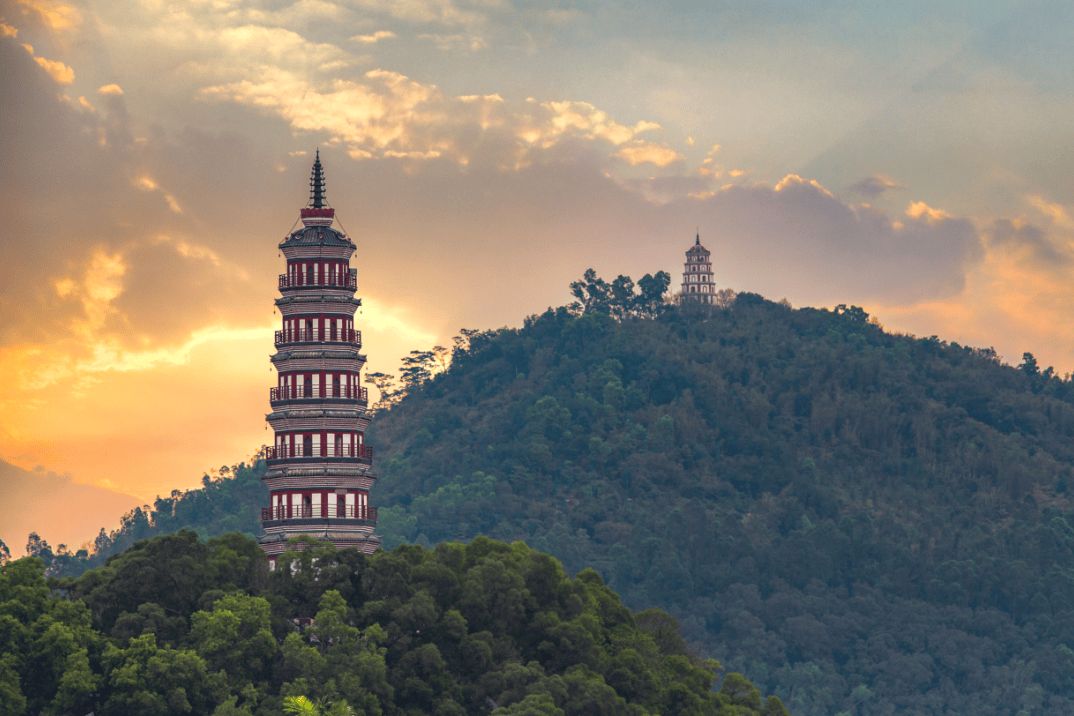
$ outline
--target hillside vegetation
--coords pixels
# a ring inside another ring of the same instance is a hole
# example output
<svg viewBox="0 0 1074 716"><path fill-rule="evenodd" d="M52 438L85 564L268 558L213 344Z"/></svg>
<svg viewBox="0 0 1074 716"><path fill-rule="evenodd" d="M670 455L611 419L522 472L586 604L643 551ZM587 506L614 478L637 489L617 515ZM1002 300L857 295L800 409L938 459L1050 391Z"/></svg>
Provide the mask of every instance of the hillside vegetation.
<svg viewBox="0 0 1074 716"><path fill-rule="evenodd" d="M441 543L433 551L410 545L371 556L298 537L301 553L286 552L279 569L269 575L258 543L234 533L202 543L194 532L184 531L137 543L81 577L45 580L43 560L31 556L0 567L0 715L97 713L106 716L177 716L188 713L221 716L274 716L289 712L287 700L302 697L335 716L642 716L652 714L695 716L788 716L778 698L766 699L739 674L729 674L716 692L710 688L720 666L693 653L679 635L675 619L656 609L633 615L590 569L568 579L559 562L520 543L509 545L479 537L468 545Z"/></svg>
<svg viewBox="0 0 1074 716"><path fill-rule="evenodd" d="M746 293L721 310L638 306L628 292L617 296L591 274L575 287L580 303L530 317L522 329L466 334L448 370L412 384L403 398L377 416L371 431L380 477L376 493L386 545L466 540L478 535L521 541L561 558L569 572L595 567L633 609L657 605L681 617L689 640L782 698L795 714L1074 713L1074 516L1068 496L1074 462L1073 386L1027 356L1018 368L1002 365L993 351L887 333L858 308L796 310Z"/></svg>
<svg viewBox="0 0 1074 716"><path fill-rule="evenodd" d="M691 645L782 698L796 716L828 714L1005 714L1074 713L1074 447L1074 385L1025 355L1018 368L1001 364L994 351L887 333L859 308L797 309L746 293L712 311L663 305L666 275L606 284L590 272L572 287L579 302L529 318L520 330L462 331L447 369L447 351L415 352L403 365L404 390L393 393L390 376L373 374L387 394L368 434L380 479L373 494L386 546L472 540L479 535L525 543L558 558L571 575L594 567L632 610L659 606L677 616ZM189 526L204 538L235 529L257 535L256 509L266 503L263 460L206 479L202 489L163 498L151 509L135 512L82 561L37 548L52 574L73 574L144 537Z"/></svg>

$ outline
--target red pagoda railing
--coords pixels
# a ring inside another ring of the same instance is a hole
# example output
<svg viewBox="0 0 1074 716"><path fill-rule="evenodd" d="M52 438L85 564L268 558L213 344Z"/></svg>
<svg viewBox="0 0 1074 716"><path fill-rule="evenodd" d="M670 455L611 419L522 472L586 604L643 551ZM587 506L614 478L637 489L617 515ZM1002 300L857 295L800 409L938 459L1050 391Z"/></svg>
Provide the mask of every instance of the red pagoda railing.
<svg viewBox="0 0 1074 716"><path fill-rule="evenodd" d="M317 384L309 386L300 384L270 389L270 402L282 400L331 398L350 399L368 403L368 392L367 388L354 385L338 385L332 384L322 391Z"/></svg>
<svg viewBox="0 0 1074 716"><path fill-rule="evenodd" d="M275 346L279 346L291 343L314 342L331 342L346 343L361 347L362 343L361 331L350 329L338 330L333 327L329 327L324 330L311 330L303 329L291 331L280 330L275 332Z"/></svg>
<svg viewBox="0 0 1074 716"><path fill-rule="evenodd" d="M356 290L356 276L350 273L324 276L319 280L314 275L314 279L311 283L306 272L299 271L293 276L286 274L279 274L279 289L304 287L321 288L342 288Z"/></svg>
<svg viewBox="0 0 1074 716"><path fill-rule="evenodd" d="M337 519L344 519L377 520L377 507L365 505L347 505L343 506L326 503L315 507L310 505L279 505L275 507L261 508L261 522L278 520L297 519L314 519L318 518Z"/></svg>
<svg viewBox="0 0 1074 716"><path fill-rule="evenodd" d="M280 460L314 458L354 458L371 460L373 451L370 446L362 444L303 444L299 443L293 446L271 447L267 448L266 460Z"/></svg>

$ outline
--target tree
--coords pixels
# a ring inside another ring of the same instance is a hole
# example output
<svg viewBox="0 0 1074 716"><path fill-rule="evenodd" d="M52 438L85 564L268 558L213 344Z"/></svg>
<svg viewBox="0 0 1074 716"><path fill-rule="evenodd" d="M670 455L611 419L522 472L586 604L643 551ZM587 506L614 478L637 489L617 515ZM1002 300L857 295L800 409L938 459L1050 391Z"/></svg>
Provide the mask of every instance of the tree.
<svg viewBox="0 0 1074 716"><path fill-rule="evenodd" d="M716 292L716 307L725 309L731 307L734 303L737 297L737 295L735 291L731 289L722 289Z"/></svg>
<svg viewBox="0 0 1074 716"><path fill-rule="evenodd" d="M401 378L405 390L410 391L424 383L432 377L436 356L432 351L419 351L415 350L402 359Z"/></svg>
<svg viewBox="0 0 1074 716"><path fill-rule="evenodd" d="M395 376L391 374L387 374L379 372L367 373L364 382L376 387L379 393L379 399L373 407L374 412L384 409L389 409L400 401L403 392L396 383Z"/></svg>
<svg viewBox="0 0 1074 716"><path fill-rule="evenodd" d="M670 284L671 278L667 272L660 271L653 275L647 274L638 281L639 294L633 299L633 306L635 315L652 318L657 317L665 306L665 295Z"/></svg>
<svg viewBox="0 0 1074 716"><path fill-rule="evenodd" d="M225 700L228 691L224 673L209 673L205 663L194 651L157 648L154 634L147 634L131 640L129 647L122 649L110 644L104 651L102 662L109 675L107 697L101 711L106 716L156 716L211 712L213 708Z"/></svg>
<svg viewBox="0 0 1074 716"><path fill-rule="evenodd" d="M1032 353L1026 351L1023 355L1022 363L1018 364L1018 369L1022 371L1026 376L1035 377L1040 374L1040 370L1036 360Z"/></svg>
<svg viewBox="0 0 1074 716"><path fill-rule="evenodd" d="M241 593L228 595L216 600L210 611L198 611L191 616L191 640L197 652L205 661L211 672L222 671L227 674L231 684L239 689L244 684L263 680L277 652L277 645L270 628L270 605L264 598L247 596Z"/></svg>
<svg viewBox="0 0 1074 716"><path fill-rule="evenodd" d="M609 313L612 294L612 287L596 275L595 271L591 268L586 270L582 280L570 283L571 294L577 299L573 309L576 314L589 313Z"/></svg>

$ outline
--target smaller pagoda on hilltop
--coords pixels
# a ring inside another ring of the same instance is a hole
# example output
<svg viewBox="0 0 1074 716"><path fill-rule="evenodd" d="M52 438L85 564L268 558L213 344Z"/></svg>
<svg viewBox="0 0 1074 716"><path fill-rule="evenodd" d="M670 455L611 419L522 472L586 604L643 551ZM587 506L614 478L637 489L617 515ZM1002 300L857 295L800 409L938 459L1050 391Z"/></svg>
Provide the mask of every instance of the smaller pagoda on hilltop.
<svg viewBox="0 0 1074 716"><path fill-rule="evenodd" d="M717 297L709 251L700 244L699 231L694 245L687 249L681 291L681 301L686 302L694 302L715 306Z"/></svg>
<svg viewBox="0 0 1074 716"><path fill-rule="evenodd" d="M258 541L268 556L268 567L272 571L289 538L302 534L330 542L338 548L356 547L367 554L375 551L382 539L373 533L377 520L376 508L369 505L369 493L377 477L372 473L372 449L364 443L364 433L370 422L367 389L361 386L361 371L367 359L361 352L361 333L354 328L354 315L362 300L355 297L358 270L350 268L350 259L357 247L346 234L333 228L335 210L326 202L324 175L318 152L311 174L309 203L300 213L303 227L289 234L279 246L286 259L286 272L278 277L280 297L275 301L283 323L275 335L276 354L270 358L278 374L278 385L270 390L271 413L266 418L275 435L274 445L268 449L265 480L270 492L270 506L263 508L261 518L266 534Z"/></svg>

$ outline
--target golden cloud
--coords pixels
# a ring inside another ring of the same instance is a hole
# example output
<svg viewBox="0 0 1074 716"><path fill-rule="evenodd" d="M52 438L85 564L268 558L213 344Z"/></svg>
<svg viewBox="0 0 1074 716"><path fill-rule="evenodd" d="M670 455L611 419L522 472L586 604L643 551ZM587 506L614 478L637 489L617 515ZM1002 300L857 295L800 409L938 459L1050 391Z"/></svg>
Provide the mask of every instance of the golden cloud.
<svg viewBox="0 0 1074 716"><path fill-rule="evenodd" d="M123 91L119 85L113 83L102 86L98 90L99 94L107 96L118 96L123 95Z"/></svg>
<svg viewBox="0 0 1074 716"><path fill-rule="evenodd" d="M387 39L397 37L394 32L386 30L380 30L372 34L364 35L357 35L350 38L352 41L356 41L365 44L372 44L377 42L382 39Z"/></svg>
<svg viewBox="0 0 1074 716"><path fill-rule="evenodd" d="M378 69L364 73L361 81L333 80L318 87L300 75L281 68L262 69L259 78L206 87L199 94L206 101L230 101L256 108L286 119L293 129L304 132L326 132L345 145L351 158L389 157L421 159L448 158L465 166L471 157L460 138L474 134L464 128L476 126L483 132L499 128L507 137L522 141L509 148L510 156L500 158L501 166L525 166L524 155L532 149L547 149L568 136L620 146L634 141L617 156L633 164L648 162L662 167L683 158L679 153L665 147L637 140L637 134L661 128L657 123L641 121L630 127L619 123L591 104L583 102L526 102L526 112L511 112L500 95L447 96L435 86L419 83L399 73Z"/></svg>
<svg viewBox="0 0 1074 716"><path fill-rule="evenodd" d="M623 148L614 155L623 159L633 166L643 163L650 163L660 167L665 167L673 163L685 159L682 155L668 148L648 143L643 143L638 145Z"/></svg>
<svg viewBox="0 0 1074 716"><path fill-rule="evenodd" d="M774 187L774 191L779 192L793 187L808 186L821 192L828 197L834 198L833 194L815 180L807 180L796 174L788 174ZM734 170L728 173L734 177L740 176L748 172L738 170Z"/></svg>
<svg viewBox="0 0 1074 716"><path fill-rule="evenodd" d="M42 57L34 57L34 59L50 76L55 81L60 84L71 84L75 76L72 68L59 61L52 61Z"/></svg>
<svg viewBox="0 0 1074 716"><path fill-rule="evenodd" d="M915 219L920 219L924 218L928 223L935 223L952 218L951 214L941 209L935 209L929 206L923 201L911 202L905 213L908 216Z"/></svg>
<svg viewBox="0 0 1074 716"><path fill-rule="evenodd" d="M19 4L29 11L38 16L47 27L54 30L65 30L74 28L81 22L82 16L80 10L72 6L57 2L49 2L45 0L19 0Z"/></svg>

